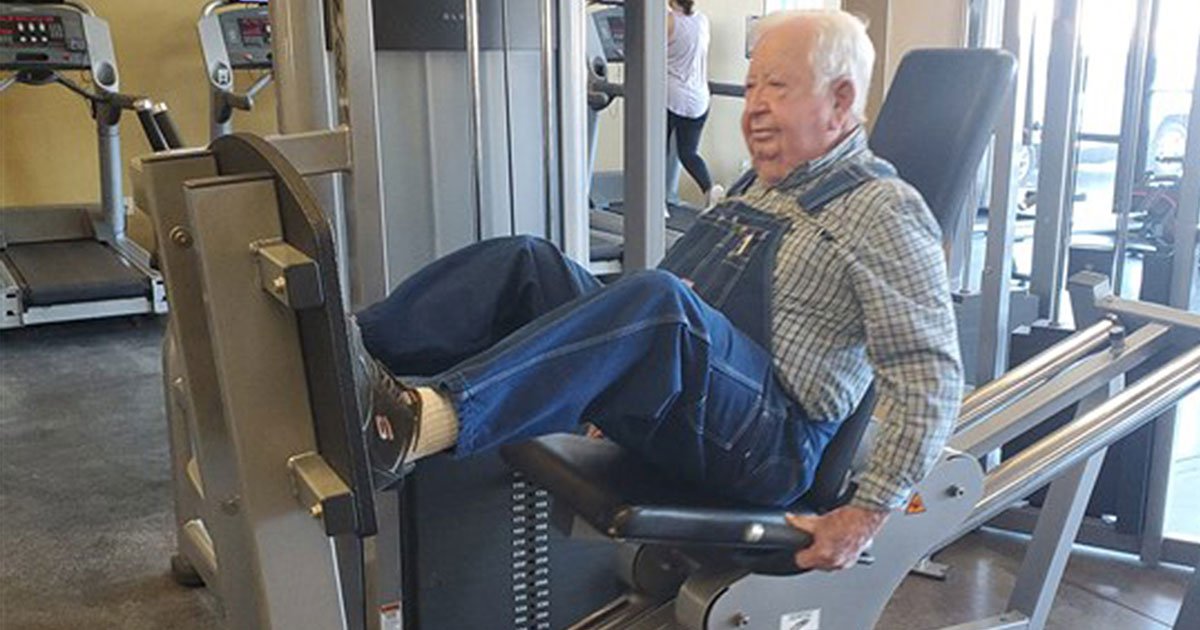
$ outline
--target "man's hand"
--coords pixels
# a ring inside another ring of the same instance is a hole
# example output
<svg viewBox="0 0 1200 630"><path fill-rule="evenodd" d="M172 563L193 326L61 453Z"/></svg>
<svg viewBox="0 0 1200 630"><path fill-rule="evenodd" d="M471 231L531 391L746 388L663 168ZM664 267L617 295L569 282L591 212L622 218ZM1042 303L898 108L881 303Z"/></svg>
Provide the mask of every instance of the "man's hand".
<svg viewBox="0 0 1200 630"><path fill-rule="evenodd" d="M854 566L863 550L867 547L888 516L887 512L875 511L857 507L844 506L821 516L787 514L786 518L789 524L812 535L814 541L811 546L796 553L795 562L799 568L829 571L848 568Z"/></svg>

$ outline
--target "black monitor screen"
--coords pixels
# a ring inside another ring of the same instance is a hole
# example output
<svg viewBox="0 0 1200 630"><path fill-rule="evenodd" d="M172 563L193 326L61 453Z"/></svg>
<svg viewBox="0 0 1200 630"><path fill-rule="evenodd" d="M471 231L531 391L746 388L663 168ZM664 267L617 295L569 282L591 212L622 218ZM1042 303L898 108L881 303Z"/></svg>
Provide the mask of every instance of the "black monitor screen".
<svg viewBox="0 0 1200 630"><path fill-rule="evenodd" d="M242 18L238 20L240 32L243 41L249 38L263 38L269 35L269 18Z"/></svg>
<svg viewBox="0 0 1200 630"><path fill-rule="evenodd" d="M609 31L614 41L618 47L623 48L625 33L625 20L621 17L610 17L608 20Z"/></svg>

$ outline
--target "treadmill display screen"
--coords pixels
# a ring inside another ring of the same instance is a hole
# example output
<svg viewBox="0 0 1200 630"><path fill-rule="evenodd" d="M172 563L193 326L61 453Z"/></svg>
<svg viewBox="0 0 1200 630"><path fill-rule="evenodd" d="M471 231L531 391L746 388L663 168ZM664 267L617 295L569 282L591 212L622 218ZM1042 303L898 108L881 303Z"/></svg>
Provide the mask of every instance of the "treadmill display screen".
<svg viewBox="0 0 1200 630"><path fill-rule="evenodd" d="M64 46L65 34L64 27L60 17L52 15L2 15L0 19L0 42L8 46L33 47L41 48L60 47Z"/></svg>
<svg viewBox="0 0 1200 630"><path fill-rule="evenodd" d="M618 49L623 51L624 47L625 31L625 22L623 18L619 17L608 18L609 32Z"/></svg>
<svg viewBox="0 0 1200 630"><path fill-rule="evenodd" d="M244 44L259 43L269 43L270 31L270 23L269 18L254 17L254 18L238 18L239 31L241 39Z"/></svg>

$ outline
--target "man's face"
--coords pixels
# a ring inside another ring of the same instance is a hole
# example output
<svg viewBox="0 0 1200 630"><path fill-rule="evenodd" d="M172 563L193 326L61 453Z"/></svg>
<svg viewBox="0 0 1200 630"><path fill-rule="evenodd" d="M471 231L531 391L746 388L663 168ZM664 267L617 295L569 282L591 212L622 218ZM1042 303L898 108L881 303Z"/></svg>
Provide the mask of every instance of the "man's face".
<svg viewBox="0 0 1200 630"><path fill-rule="evenodd" d="M853 102L853 88L848 80L842 79L817 89L809 57L812 39L810 30L802 23L779 26L765 33L755 47L746 80L745 104L742 119L742 133L758 176L768 184L777 184L800 165L821 156L834 147L848 129L849 104ZM850 91L849 103L844 102L846 89Z"/></svg>

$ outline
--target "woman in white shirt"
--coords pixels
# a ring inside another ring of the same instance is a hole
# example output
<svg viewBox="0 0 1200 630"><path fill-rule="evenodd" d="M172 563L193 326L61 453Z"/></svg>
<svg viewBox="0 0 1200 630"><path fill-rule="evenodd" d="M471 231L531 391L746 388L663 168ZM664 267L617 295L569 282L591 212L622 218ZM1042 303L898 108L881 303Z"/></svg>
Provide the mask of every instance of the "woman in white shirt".
<svg viewBox="0 0 1200 630"><path fill-rule="evenodd" d="M667 98L668 112L668 138L674 133L679 158L683 166L705 194L710 205L724 193L720 186L714 186L706 163L698 153L699 142L708 114L710 98L707 75L707 59L710 40L710 25L707 16L694 9L695 0L669 0L667 68L668 82Z"/></svg>

